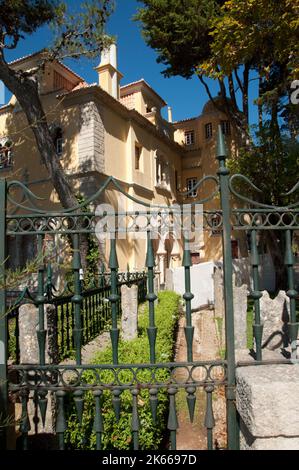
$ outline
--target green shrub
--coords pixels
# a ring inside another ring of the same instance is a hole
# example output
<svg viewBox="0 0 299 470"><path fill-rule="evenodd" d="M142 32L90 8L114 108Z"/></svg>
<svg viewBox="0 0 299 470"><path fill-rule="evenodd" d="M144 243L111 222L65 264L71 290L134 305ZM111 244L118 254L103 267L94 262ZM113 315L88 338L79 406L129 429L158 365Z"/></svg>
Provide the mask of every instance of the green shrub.
<svg viewBox="0 0 299 470"><path fill-rule="evenodd" d="M104 391L102 398L102 409L105 431L102 437L103 448L124 450L132 448L131 416L132 406L132 397L130 392L126 390L121 393L121 410L120 421L116 423L110 391ZM175 333L179 311L179 296L172 292L160 292L159 297L159 302L155 310L156 323L158 330L156 345L156 362L169 362L173 360ZM158 449L165 434L168 405L168 397L165 390L159 390L158 395L157 421L155 426L153 422L150 407L148 390L142 390L138 396L138 408L140 424L139 441L140 449ZM70 448L81 449L95 449L96 443L96 437L92 430L94 417L94 399L91 392L86 392L84 398L84 409L82 427L79 426L72 398L69 396L68 430L66 434L66 439ZM119 364L148 364L150 351L146 328L148 324L148 307L139 315L138 323L139 327L139 337L132 341L119 341ZM112 350L110 346L108 348L96 355L92 363L97 364L112 364ZM131 381L131 373L124 370L121 374L121 380L125 383ZM138 374L138 378L145 382L149 381L149 371L145 370ZM168 379L168 372L162 368L159 372L159 380L164 381ZM85 372L84 379L88 383L94 383L94 375L90 372ZM100 376L108 378L108 372L103 372Z"/></svg>

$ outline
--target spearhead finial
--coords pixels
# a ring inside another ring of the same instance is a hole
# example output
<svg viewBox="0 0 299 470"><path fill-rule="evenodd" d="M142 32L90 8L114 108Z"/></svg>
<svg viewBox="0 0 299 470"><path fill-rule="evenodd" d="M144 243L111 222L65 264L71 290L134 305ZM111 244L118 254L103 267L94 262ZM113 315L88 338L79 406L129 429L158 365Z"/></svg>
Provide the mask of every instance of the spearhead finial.
<svg viewBox="0 0 299 470"><path fill-rule="evenodd" d="M220 124L218 127L217 139L216 156L217 159L224 159L228 157L227 149L224 137L221 126Z"/></svg>

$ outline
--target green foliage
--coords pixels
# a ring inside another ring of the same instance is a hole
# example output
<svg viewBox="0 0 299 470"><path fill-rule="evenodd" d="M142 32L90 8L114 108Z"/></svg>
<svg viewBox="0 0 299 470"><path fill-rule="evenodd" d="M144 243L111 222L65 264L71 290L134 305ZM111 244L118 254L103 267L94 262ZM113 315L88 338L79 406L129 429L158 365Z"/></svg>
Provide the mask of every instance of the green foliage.
<svg viewBox="0 0 299 470"><path fill-rule="evenodd" d="M250 140L248 131L249 117L249 84L251 80L259 80L259 94L257 102L261 119L265 122L272 113L273 122L280 126L278 116L284 119L284 125L289 126L289 130L295 134L293 127L298 121L298 111L291 106L289 98L291 81L298 76L298 0L222 0L138 0L143 4L135 18L141 22L142 32L147 44L158 52L158 61L168 66L163 72L165 76L180 75L189 79L194 73L199 77L210 97L212 96L205 78L217 79L223 104L216 106L228 114L241 134L243 144Z"/></svg>
<svg viewBox="0 0 299 470"><path fill-rule="evenodd" d="M103 449L132 449L131 417L132 409L132 398L129 391L123 391L121 395L121 414L119 423L116 423L110 392L104 391L102 399L102 409L104 421ZM156 322L158 329L156 348L157 362L167 362L173 359L175 331L178 317L179 296L172 292L160 292L159 297L159 303L156 308ZM158 449L165 433L168 404L168 398L165 389L158 392L159 401L156 426L153 425L150 408L148 390L142 390L138 397L138 408L140 423L139 443L141 449ZM92 430L94 415L94 400L91 392L86 392L85 397L85 403L82 428L78 425L73 400L69 396L69 409L67 439L69 446L76 449L95 449L96 439ZM132 341L120 341L119 348L119 362L126 364L144 364L149 363L149 347L146 329L148 325L148 310L146 307L139 316L139 337ZM108 348L96 355L93 364L112 364L112 348ZM121 380L125 383L129 383L133 377L129 371L122 371ZM144 370L138 374L138 378L146 382L151 378L148 371ZM161 369L158 374L160 380L166 381L168 377L168 372ZM87 383L94 383L94 374L86 373L84 377ZM113 380L112 374L105 372L100 375L105 380Z"/></svg>
<svg viewBox="0 0 299 470"><path fill-rule="evenodd" d="M88 247L87 248L86 260L87 268L86 272L84 274L84 280L87 286L89 285L93 285L97 276L99 272L99 260L100 258L99 245L95 237L92 233L87 233L86 235ZM79 204L84 204L85 202L84 195L80 194L76 196ZM85 206L82 210L85 214L90 214L91 212L88 206Z"/></svg>
<svg viewBox="0 0 299 470"><path fill-rule="evenodd" d="M9 37L13 41L23 34L31 34L42 25L50 22L58 15L59 1L57 0L10 0L0 0L0 21L1 27L5 27L6 32Z"/></svg>
<svg viewBox="0 0 299 470"><path fill-rule="evenodd" d="M291 70L295 79L298 70L297 66L298 55L295 51L298 51L298 8L299 4L298 0L252 0L230 0L225 2L222 8L222 14L211 20L212 30L211 35L213 39L212 46L212 53L225 74L229 74L236 67L245 62L249 62L268 78L273 64L286 64L286 68Z"/></svg>
<svg viewBox="0 0 299 470"><path fill-rule="evenodd" d="M214 15L219 14L219 6L224 2L211 0L137 0L145 6L139 9L135 19L141 22L142 26L142 33L147 44L158 52L158 62L168 66L163 72L165 76L180 75L186 78L190 78L195 72L198 65L210 56L211 38L209 35L210 31L210 22Z"/></svg>
<svg viewBox="0 0 299 470"><path fill-rule="evenodd" d="M48 47L49 59L67 57L78 58L83 55L92 56L97 53L104 47L110 44L111 40L104 32L104 26L114 7L114 0L91 0L84 2L77 2L76 8L70 8L69 2L63 2L56 0L36 0L32 1L16 0L0 0L0 32L1 42L0 49L15 49L25 34L32 34L39 28L49 23L53 30L53 47Z"/></svg>
<svg viewBox="0 0 299 470"><path fill-rule="evenodd" d="M267 124L257 134L256 145L248 149L241 149L238 155L233 155L228 161L228 165L232 173L240 173L248 177L262 192L260 194L254 189L240 181L238 189L244 195L264 203L280 206L289 204L295 201L297 194L296 192L289 196L284 197L283 195L293 188L299 179L299 142L276 132Z"/></svg>

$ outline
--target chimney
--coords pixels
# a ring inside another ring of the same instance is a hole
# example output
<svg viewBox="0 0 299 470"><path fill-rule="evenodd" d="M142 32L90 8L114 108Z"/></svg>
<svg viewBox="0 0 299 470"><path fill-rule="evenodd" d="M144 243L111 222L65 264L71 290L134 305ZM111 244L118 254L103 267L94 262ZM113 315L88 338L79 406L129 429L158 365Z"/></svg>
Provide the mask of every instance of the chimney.
<svg viewBox="0 0 299 470"><path fill-rule="evenodd" d="M172 109L172 107L168 107L168 122L171 123L173 122Z"/></svg>
<svg viewBox="0 0 299 470"><path fill-rule="evenodd" d="M117 46L113 43L107 50L103 51L101 57L101 61L98 67L95 68L98 73L99 79L99 85L107 92L116 99L119 100L120 94L120 81L123 76L117 69Z"/></svg>

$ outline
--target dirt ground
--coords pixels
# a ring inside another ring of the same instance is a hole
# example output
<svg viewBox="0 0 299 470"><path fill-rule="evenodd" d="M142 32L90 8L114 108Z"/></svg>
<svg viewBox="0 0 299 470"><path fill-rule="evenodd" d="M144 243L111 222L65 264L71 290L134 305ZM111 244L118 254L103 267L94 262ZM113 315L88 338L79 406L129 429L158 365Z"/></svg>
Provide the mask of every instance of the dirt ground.
<svg viewBox="0 0 299 470"><path fill-rule="evenodd" d="M179 427L177 434L177 450L203 450L207 448L207 433L204 424L206 405L206 394L201 387L197 392L194 420L192 424L190 421L185 390L180 390L177 395L177 404ZM214 360L220 358L220 351L221 347L213 310L203 310L192 314L192 321L194 328L193 355L194 361ZM213 400L212 405L216 424L214 430L213 439L215 448L226 448L226 416L224 387L217 387L213 393ZM182 362L187 361L187 351L184 331L185 321L183 314L180 319L176 347L176 362Z"/></svg>

